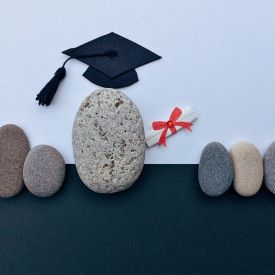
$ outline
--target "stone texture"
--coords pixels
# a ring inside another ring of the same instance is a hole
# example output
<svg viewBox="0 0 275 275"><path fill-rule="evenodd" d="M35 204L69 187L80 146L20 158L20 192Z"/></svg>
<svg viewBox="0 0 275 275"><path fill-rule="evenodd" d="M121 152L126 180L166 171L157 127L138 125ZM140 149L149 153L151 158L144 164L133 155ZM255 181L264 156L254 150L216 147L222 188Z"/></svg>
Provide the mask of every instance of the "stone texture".
<svg viewBox="0 0 275 275"><path fill-rule="evenodd" d="M14 196L20 192L23 187L23 167L26 156L30 148L28 139L26 135L22 129L15 125L9 124L0 127L0 198L6 198Z"/></svg>
<svg viewBox="0 0 275 275"><path fill-rule="evenodd" d="M81 105L75 119L73 130L73 148L76 166L79 175L84 184L94 191L101 193L112 193L122 191L130 187L136 180L139 176L143 168L146 148L143 121L138 109L128 97L119 91L112 89L99 89L88 96Z"/></svg>
<svg viewBox="0 0 275 275"><path fill-rule="evenodd" d="M24 182L28 190L33 194L40 197L46 197L50 196L54 194L59 190L63 183L65 175L65 165L64 160L61 154L54 148L50 146L46 145L38 145L29 151L24 164L23 172Z"/></svg>
<svg viewBox="0 0 275 275"><path fill-rule="evenodd" d="M205 194L209 196L219 196L225 193L230 187L232 183L233 179L233 166L231 158L229 153L223 145L217 142L212 142L205 147L203 151L200 159L198 175L200 187Z"/></svg>
<svg viewBox="0 0 275 275"><path fill-rule="evenodd" d="M275 140L268 148L265 154L264 159L264 174L265 184L268 189L274 194L275 194Z"/></svg>
<svg viewBox="0 0 275 275"><path fill-rule="evenodd" d="M232 147L230 152L233 161L234 173L234 180L233 185L237 193L243 196L251 196L257 193L262 185L263 177L263 163L261 155L257 148L254 145L247 142L241 142L236 144Z"/></svg>

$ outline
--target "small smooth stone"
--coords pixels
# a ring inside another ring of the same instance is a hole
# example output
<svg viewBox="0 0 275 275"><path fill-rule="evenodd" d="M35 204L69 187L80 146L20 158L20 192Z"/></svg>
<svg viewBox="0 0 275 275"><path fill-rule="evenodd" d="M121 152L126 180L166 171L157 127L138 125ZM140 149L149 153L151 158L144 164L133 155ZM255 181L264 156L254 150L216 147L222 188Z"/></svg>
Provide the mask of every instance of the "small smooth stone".
<svg viewBox="0 0 275 275"><path fill-rule="evenodd" d="M262 184L263 178L263 164L262 157L259 151L256 146L250 143L246 142L241 142L234 145L231 149L230 153L233 161L234 173L234 180L233 184L234 188L238 194L242 195L247 197L256 194L259 190Z"/></svg>
<svg viewBox="0 0 275 275"><path fill-rule="evenodd" d="M204 149L201 156L199 165L199 169L198 173L199 183L202 190L206 195L214 197L219 196L225 193L230 187L232 183L233 179L233 166L231 158L229 153L225 147L221 144L217 142L212 142L207 145Z"/></svg>
<svg viewBox="0 0 275 275"><path fill-rule="evenodd" d="M88 96L81 105L75 119L73 130L73 148L76 166L79 175L84 184L95 192L104 193L112 193L122 191L130 187L138 178L143 168L145 155L145 137L142 117L138 109L132 101L125 94L113 89L99 89Z"/></svg>
<svg viewBox="0 0 275 275"><path fill-rule="evenodd" d="M264 159L264 174L265 184L268 189L274 194L275 194L275 140L268 148L265 154Z"/></svg>
<svg viewBox="0 0 275 275"><path fill-rule="evenodd" d="M50 146L46 145L39 145L31 149L26 158L23 171L24 182L28 190L33 194L40 197L48 197L56 193L61 187L63 183L65 175L65 163L63 158L61 154L54 148Z"/></svg>
<svg viewBox="0 0 275 275"><path fill-rule="evenodd" d="M6 198L11 197L17 195L22 189L24 185L23 182L23 167L26 156L30 148L29 142L27 137L23 130L17 126L12 124L8 124L0 127L0 198Z"/></svg>

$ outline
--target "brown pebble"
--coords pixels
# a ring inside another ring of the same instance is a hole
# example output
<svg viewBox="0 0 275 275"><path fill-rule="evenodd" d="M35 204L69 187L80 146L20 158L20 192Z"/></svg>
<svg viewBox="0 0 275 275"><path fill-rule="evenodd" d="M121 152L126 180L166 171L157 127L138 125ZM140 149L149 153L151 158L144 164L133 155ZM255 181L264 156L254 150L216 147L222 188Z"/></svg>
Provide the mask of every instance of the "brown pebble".
<svg viewBox="0 0 275 275"><path fill-rule="evenodd" d="M12 124L7 124L0 128L0 198L6 198L14 196L20 192L23 187L23 167L26 156L30 148L29 142L27 137L23 130L17 126Z"/></svg>

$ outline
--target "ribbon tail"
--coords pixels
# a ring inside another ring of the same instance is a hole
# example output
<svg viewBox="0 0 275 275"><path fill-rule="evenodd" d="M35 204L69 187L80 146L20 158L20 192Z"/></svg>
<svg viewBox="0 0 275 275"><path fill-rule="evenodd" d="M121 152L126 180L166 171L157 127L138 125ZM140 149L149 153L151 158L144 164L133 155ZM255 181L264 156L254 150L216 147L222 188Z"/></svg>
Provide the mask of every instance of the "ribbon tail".
<svg viewBox="0 0 275 275"><path fill-rule="evenodd" d="M152 123L152 127L154 130L158 130L163 129L167 126L167 123L164 121L156 121Z"/></svg>
<svg viewBox="0 0 275 275"><path fill-rule="evenodd" d="M172 112L169 119L171 121L176 121L181 116L182 112L182 110L180 108L176 107L175 107Z"/></svg>
<svg viewBox="0 0 275 275"><path fill-rule="evenodd" d="M162 132L158 143L159 145L163 145L166 146L166 137L168 129L168 128L169 127L165 128Z"/></svg>
<svg viewBox="0 0 275 275"><path fill-rule="evenodd" d="M191 125L192 127L193 123L185 122L177 122L176 121L175 126L180 126L192 132Z"/></svg>
<svg viewBox="0 0 275 275"><path fill-rule="evenodd" d="M175 127L176 126L174 126L170 128L171 133L174 134L177 132L177 131Z"/></svg>

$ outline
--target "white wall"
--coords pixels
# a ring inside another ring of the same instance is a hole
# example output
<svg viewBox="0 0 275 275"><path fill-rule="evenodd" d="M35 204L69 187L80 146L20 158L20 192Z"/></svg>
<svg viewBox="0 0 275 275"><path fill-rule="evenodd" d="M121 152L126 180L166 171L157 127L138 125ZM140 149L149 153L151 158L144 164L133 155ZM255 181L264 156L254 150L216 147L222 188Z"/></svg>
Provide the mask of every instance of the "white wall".
<svg viewBox="0 0 275 275"><path fill-rule="evenodd" d="M75 114L82 99L98 87L81 77L87 66L72 60L67 67L67 76L50 107L39 107L34 99L36 95L66 58L61 51L113 31L145 46L163 56L162 60L137 69L140 81L131 87L122 89L138 106L144 119L146 129L154 119L165 119L174 106L193 105L201 118L195 123L192 134L182 131L169 138L167 148L155 147L147 151L146 163L197 163L202 149L207 143L214 140L222 142L228 147L240 140L248 140L256 144L263 153L275 137L275 0L201 0L153 1L143 0L135 1L123 0L109 1L105 0L51 1L47 0L9 1L0 0L0 40L1 44L0 89L0 124L15 123L22 127L28 135L32 146L43 143L52 145L61 151L67 163L74 163L71 145L71 131Z"/></svg>

